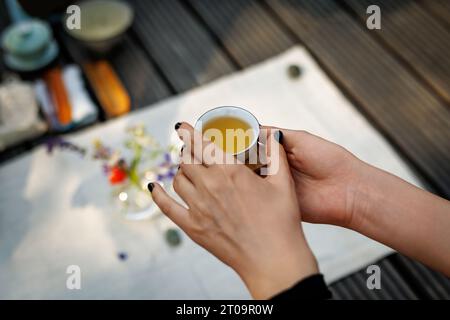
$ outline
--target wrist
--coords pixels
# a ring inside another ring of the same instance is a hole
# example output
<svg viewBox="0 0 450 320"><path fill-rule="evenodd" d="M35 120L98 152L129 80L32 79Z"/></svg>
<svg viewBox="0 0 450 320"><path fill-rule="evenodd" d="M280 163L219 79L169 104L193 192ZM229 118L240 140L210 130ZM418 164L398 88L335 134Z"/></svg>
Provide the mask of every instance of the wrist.
<svg viewBox="0 0 450 320"><path fill-rule="evenodd" d="M364 229L366 224L373 220L380 220L375 216L379 215L380 208L387 205L386 201L393 195L397 193L397 185L401 180L394 176L363 161L360 160L358 176L353 187L353 200L352 204L348 209L348 224L344 227L360 232L365 231Z"/></svg>
<svg viewBox="0 0 450 320"><path fill-rule="evenodd" d="M356 170L351 184L347 190L347 197L345 219L344 223L339 226L354 230L357 230L359 225L361 224L365 217L369 212L373 202L374 192L373 180L374 176L373 167L366 163L358 159L357 158Z"/></svg>
<svg viewBox="0 0 450 320"><path fill-rule="evenodd" d="M290 248L286 248L282 251L278 250L264 261L260 260L253 263L248 263L247 266L252 266L237 272L246 285L251 294L254 299L268 299L296 284L300 280L319 272L317 262L312 252L303 238L304 245L298 245L303 242L295 242Z"/></svg>

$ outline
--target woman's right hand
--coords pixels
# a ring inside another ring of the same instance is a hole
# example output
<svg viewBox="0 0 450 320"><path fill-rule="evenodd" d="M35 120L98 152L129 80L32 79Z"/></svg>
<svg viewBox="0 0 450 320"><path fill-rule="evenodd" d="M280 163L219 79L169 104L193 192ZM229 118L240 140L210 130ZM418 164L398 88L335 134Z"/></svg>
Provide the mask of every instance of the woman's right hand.
<svg viewBox="0 0 450 320"><path fill-rule="evenodd" d="M362 186L361 181L364 174L366 164L357 158L341 146L304 131L280 129L283 134L283 145L286 152L294 181L300 210L303 221L314 223L332 224L347 227L351 226L356 207L364 206L364 199L362 199L360 190Z"/></svg>

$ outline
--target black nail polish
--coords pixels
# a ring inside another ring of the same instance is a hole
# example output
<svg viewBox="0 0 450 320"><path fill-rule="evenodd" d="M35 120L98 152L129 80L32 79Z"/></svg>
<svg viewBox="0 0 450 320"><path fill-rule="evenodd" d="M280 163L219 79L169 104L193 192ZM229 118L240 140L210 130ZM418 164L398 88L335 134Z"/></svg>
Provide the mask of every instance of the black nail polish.
<svg viewBox="0 0 450 320"><path fill-rule="evenodd" d="M154 187L154 183L150 182L147 187L148 187L148 189L151 193Z"/></svg>
<svg viewBox="0 0 450 320"><path fill-rule="evenodd" d="M282 131L278 130L274 133L274 136L278 143L283 144L283 135Z"/></svg>
<svg viewBox="0 0 450 320"><path fill-rule="evenodd" d="M180 153L182 153L184 149L184 145L183 145L180 151Z"/></svg>
<svg viewBox="0 0 450 320"><path fill-rule="evenodd" d="M181 124L182 123L178 122L175 124L175 130L178 130L180 128Z"/></svg>

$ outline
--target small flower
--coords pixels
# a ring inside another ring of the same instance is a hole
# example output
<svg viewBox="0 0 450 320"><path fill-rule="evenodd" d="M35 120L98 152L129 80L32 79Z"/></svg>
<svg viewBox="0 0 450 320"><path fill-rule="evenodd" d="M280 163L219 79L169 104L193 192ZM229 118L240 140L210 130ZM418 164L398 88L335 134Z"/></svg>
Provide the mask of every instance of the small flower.
<svg viewBox="0 0 450 320"><path fill-rule="evenodd" d="M109 173L109 180L110 184L114 184L113 185L121 183L125 181L127 177L127 172L122 168L116 165L117 166L112 167Z"/></svg>
<svg viewBox="0 0 450 320"><path fill-rule="evenodd" d="M171 163L171 157L170 153L166 152L164 155L164 159L166 163Z"/></svg>
<svg viewBox="0 0 450 320"><path fill-rule="evenodd" d="M166 152L165 154L164 152L164 160L163 162L159 164L157 171L157 181L163 182L169 180L169 181L173 179L178 169L178 165L172 162L170 154Z"/></svg>
<svg viewBox="0 0 450 320"><path fill-rule="evenodd" d="M112 153L111 149L105 146L100 140L96 140L95 142L94 140L94 151L93 158L96 159L103 160L107 160L111 158L112 154Z"/></svg>
<svg viewBox="0 0 450 320"><path fill-rule="evenodd" d="M177 170L171 169L166 175L167 178L172 179L175 177L176 171Z"/></svg>
<svg viewBox="0 0 450 320"><path fill-rule="evenodd" d="M111 170L111 168L108 164L104 163L102 165L102 170L105 175L108 175Z"/></svg>

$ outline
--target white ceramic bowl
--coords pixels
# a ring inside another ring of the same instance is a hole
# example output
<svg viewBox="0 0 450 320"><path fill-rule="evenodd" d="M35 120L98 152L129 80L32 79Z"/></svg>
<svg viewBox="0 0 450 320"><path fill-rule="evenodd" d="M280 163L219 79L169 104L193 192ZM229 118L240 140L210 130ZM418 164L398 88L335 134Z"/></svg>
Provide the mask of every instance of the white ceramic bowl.
<svg viewBox="0 0 450 320"><path fill-rule="evenodd" d="M81 29L68 29L66 23L67 15L63 22L66 30L73 38L79 41L87 47L95 51L104 52L110 49L121 40L122 36L131 25L133 21L134 15L133 10L129 4L125 2L117 0L92 0L88 1L82 1L75 4L80 7L81 15Z"/></svg>

